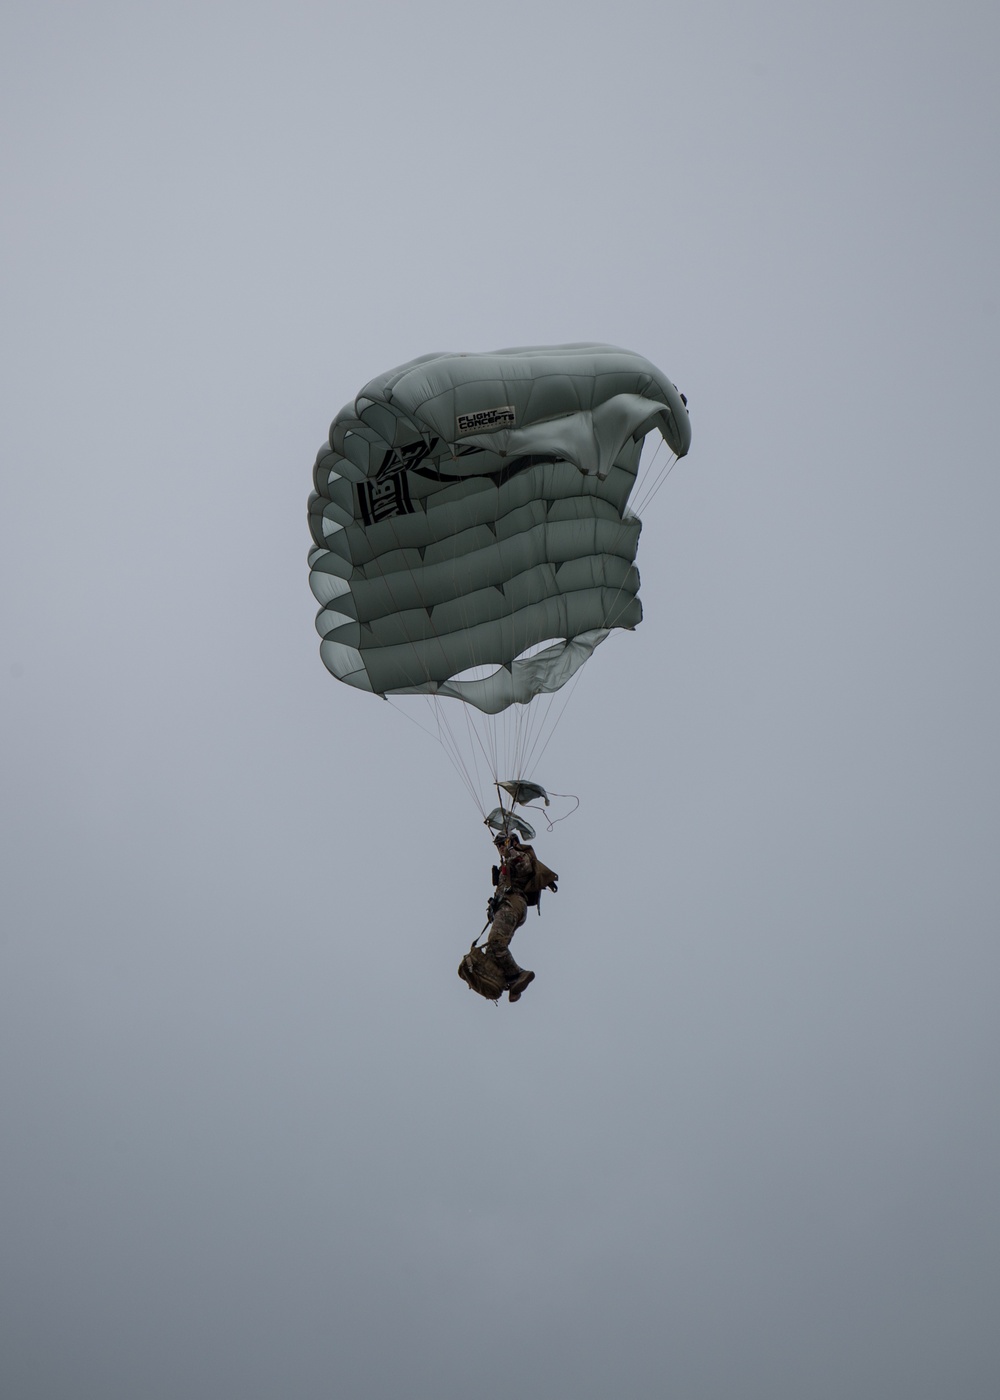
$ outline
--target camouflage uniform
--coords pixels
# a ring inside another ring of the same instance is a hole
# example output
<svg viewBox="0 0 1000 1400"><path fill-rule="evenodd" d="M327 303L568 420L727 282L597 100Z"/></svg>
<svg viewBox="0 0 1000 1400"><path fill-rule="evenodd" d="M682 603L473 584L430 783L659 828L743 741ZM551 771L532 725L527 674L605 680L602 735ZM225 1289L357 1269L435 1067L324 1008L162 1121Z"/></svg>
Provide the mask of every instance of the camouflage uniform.
<svg viewBox="0 0 1000 1400"><path fill-rule="evenodd" d="M486 946L486 953L497 965L510 984L522 971L508 948L514 933L526 920L527 902L521 893L511 890L505 894L496 896L493 906L494 913Z"/></svg>
<svg viewBox="0 0 1000 1400"><path fill-rule="evenodd" d="M523 972L508 949L515 931L525 922L528 904L537 905L543 888L556 889L557 874L539 861L530 845L513 844L497 876L497 892L492 902L493 916L485 951L498 967L509 985Z"/></svg>

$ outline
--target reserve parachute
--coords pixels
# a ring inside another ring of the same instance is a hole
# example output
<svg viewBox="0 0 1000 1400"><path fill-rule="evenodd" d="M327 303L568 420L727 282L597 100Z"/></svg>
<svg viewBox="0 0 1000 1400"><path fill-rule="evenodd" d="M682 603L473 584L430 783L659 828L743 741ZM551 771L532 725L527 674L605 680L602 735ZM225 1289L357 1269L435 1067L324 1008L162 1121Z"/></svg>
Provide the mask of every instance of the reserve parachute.
<svg viewBox="0 0 1000 1400"><path fill-rule="evenodd" d="M686 402L671 382L644 357L610 346L590 343L420 357L374 379L337 415L316 461L309 507L311 588L320 606L316 621L323 663L338 680L383 698L417 696L430 705L429 727L448 751L486 816L478 765L485 762L493 786L504 780L513 801L525 796L542 729L541 715L614 629L633 629L642 618L635 561L641 523L630 497L650 494L666 469L689 449L690 431ZM636 492L644 439L655 432L669 457Z"/></svg>

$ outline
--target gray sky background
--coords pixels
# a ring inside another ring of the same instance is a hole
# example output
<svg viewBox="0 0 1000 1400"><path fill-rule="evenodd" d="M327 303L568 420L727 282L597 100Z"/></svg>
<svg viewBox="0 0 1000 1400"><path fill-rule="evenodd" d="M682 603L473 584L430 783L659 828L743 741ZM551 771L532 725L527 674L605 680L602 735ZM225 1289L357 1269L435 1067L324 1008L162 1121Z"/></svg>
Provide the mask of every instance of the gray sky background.
<svg viewBox="0 0 1000 1400"><path fill-rule="evenodd" d="M998 107L996 6L984 3L425 4L8 3L0 23L2 326L0 917L0 1389L13 1400L241 1400L676 1397L680 1400L994 1399L1000 1389L997 1050L1000 661L997 646ZM387 706L336 683L320 664L305 562L311 463L333 415L370 376L420 353L590 339L620 343L653 359L689 394L695 443L648 511L640 554L646 621L596 654L536 775L584 805L538 845L562 884L514 945L538 979L519 1006L494 1009L461 986L454 968L482 921L491 858L476 812L440 749Z"/></svg>

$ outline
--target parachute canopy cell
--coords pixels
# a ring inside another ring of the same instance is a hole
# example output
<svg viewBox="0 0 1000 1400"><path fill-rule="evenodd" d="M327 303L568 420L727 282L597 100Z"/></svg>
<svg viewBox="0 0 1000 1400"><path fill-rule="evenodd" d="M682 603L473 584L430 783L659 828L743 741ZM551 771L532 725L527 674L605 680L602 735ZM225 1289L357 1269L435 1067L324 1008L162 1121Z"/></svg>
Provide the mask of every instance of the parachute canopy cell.
<svg viewBox="0 0 1000 1400"><path fill-rule="evenodd" d="M309 559L323 662L338 679L377 694L426 694L455 697L491 714L563 686L613 628L633 628L641 618L635 557L641 524L627 507L645 435L656 429L677 457L687 453L691 432L686 407L675 386L643 357L608 345L582 344L505 350L487 354L435 354L416 359L371 381L336 417L315 464L309 518L314 547Z"/></svg>

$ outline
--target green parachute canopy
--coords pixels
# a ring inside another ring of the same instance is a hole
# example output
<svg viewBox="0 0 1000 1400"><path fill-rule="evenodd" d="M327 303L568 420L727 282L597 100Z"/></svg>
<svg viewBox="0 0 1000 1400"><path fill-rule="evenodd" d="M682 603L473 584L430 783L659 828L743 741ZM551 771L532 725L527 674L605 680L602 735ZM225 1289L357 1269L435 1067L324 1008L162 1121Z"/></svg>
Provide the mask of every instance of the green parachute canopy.
<svg viewBox="0 0 1000 1400"><path fill-rule="evenodd" d="M309 518L314 547L309 559L323 662L337 679L383 696L420 694L451 697L492 715L562 687L614 628L634 628L641 618L635 557L642 522L628 508L645 435L656 429L678 458L689 450L690 428L686 404L674 385L645 358L610 345L578 344L505 350L484 354L434 354L417 359L372 380L336 417L315 464Z"/></svg>

